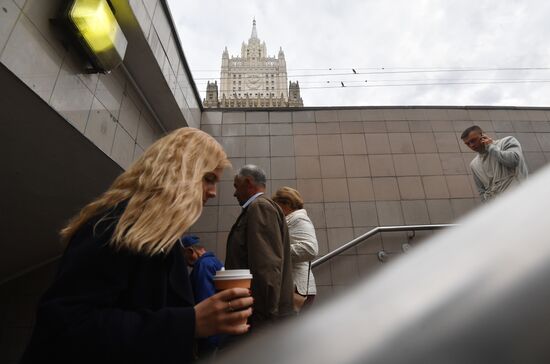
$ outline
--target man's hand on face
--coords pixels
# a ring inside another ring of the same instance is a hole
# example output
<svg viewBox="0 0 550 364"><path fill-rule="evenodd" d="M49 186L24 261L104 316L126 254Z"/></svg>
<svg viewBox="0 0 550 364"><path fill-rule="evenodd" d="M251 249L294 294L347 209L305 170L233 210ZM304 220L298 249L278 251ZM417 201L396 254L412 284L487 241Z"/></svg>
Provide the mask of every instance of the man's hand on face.
<svg viewBox="0 0 550 364"><path fill-rule="evenodd" d="M480 139L480 142L485 146L489 145L493 143L493 139L485 135L482 135Z"/></svg>

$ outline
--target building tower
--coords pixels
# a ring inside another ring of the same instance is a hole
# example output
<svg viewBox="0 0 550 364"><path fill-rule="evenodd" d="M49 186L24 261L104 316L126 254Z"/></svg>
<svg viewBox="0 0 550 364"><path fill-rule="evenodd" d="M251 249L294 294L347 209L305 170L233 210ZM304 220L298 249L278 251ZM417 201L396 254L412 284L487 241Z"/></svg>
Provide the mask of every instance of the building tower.
<svg viewBox="0 0 550 364"><path fill-rule="evenodd" d="M223 52L220 79L219 93L217 83L208 82L206 97L203 102L205 108L244 108L267 107L303 107L298 82L289 84L292 89L292 103L289 98L290 92L288 85L285 56L281 47L277 56L268 56L266 44L258 38L255 18L253 22L251 35L248 41L241 44L241 53L239 57L230 56L226 46Z"/></svg>
<svg viewBox="0 0 550 364"><path fill-rule="evenodd" d="M217 80L212 83L208 81L207 85L206 96L206 97L203 102L204 106L208 108L214 108L218 107L218 89Z"/></svg>
<svg viewBox="0 0 550 364"><path fill-rule="evenodd" d="M303 101L300 95L300 90L298 81L294 82L294 84L291 80L289 83L289 91L288 106L291 107L303 107Z"/></svg>

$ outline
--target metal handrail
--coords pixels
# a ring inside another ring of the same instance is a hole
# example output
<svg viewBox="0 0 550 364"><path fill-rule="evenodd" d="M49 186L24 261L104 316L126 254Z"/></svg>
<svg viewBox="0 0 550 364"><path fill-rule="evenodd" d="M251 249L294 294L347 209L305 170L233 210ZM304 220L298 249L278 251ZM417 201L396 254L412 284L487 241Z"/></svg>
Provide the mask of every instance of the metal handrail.
<svg viewBox="0 0 550 364"><path fill-rule="evenodd" d="M412 231L435 230L456 226L458 224L426 224L424 225L411 225L389 226L379 226L369 231L321 257L312 262L311 267L312 269L320 265L336 256L366 240L367 239L379 233L386 232Z"/></svg>

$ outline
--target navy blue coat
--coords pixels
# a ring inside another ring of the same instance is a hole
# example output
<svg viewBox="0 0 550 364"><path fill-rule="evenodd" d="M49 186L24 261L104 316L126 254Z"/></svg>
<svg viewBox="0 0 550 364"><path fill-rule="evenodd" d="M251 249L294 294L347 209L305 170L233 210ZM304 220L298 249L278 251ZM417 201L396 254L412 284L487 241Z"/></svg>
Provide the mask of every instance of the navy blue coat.
<svg viewBox="0 0 550 364"><path fill-rule="evenodd" d="M119 207L93 229L99 218L92 219L77 232L70 242L61 260L58 272L54 281L43 297L39 305L33 335L21 363L47 362L52 363L184 363L192 361L195 325L194 300L185 262L177 244L168 254L149 256L121 250L116 252L108 243L124 207Z"/></svg>
<svg viewBox="0 0 550 364"><path fill-rule="evenodd" d="M198 303L208 298L216 293L216 291L213 279L217 271L219 271L224 265L215 256L212 252L207 252L200 256L197 260L190 275L190 278L195 299L197 303ZM223 339L223 335L217 335L209 337L208 339L198 341L199 353L209 352L218 347Z"/></svg>
<svg viewBox="0 0 550 364"><path fill-rule="evenodd" d="M192 271L190 277L194 295L197 303L200 302L216 293L213 278L217 272L224 266L215 256L212 252L207 252L200 257L199 257L195 263Z"/></svg>

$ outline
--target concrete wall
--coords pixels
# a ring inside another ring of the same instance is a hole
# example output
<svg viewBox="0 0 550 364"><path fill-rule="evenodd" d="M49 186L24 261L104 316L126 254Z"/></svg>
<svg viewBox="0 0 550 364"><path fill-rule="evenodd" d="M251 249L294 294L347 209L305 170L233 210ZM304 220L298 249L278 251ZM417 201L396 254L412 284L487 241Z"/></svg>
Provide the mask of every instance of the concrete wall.
<svg viewBox="0 0 550 364"><path fill-rule="evenodd" d="M0 61L70 123L124 169L153 142L163 134L160 127L121 67L108 74L85 74L81 59L71 47L65 47L64 40L49 20L56 17L61 4L60 0L47 1L39 0L0 0ZM177 48L177 39L170 26L167 14L159 0L131 0L130 5L158 64L176 102L189 125L198 126L200 117L200 108Z"/></svg>
<svg viewBox="0 0 550 364"><path fill-rule="evenodd" d="M479 201L468 166L474 155L460 140L460 133L474 122L495 138L512 134L521 142L531 173L550 161L550 109L424 108L374 108L354 109L329 108L298 111L203 111L201 128L216 137L227 150L235 170L246 163L254 163L264 168L269 176L268 194L285 185L296 188L304 195L307 210L315 225L322 255L376 226L390 225L451 223L478 205ZM319 300L327 297L382 266L376 255L382 249L389 254L390 260L403 252L402 244L408 242L407 233L386 233L321 266L314 271L319 289ZM233 196L232 172L228 170L219 186L218 197L205 207L203 215L192 229L223 259L227 234L241 209ZM421 232L411 241L412 245L431 233Z"/></svg>
<svg viewBox="0 0 550 364"><path fill-rule="evenodd" d="M185 62L178 51L180 46L178 37L171 27L171 14L166 12L164 6L167 0L128 0L129 3L137 19L150 47L154 54L158 64L161 68L162 72L183 115L189 126L195 127L199 127L201 110L198 99L194 90L194 84L184 65Z"/></svg>

